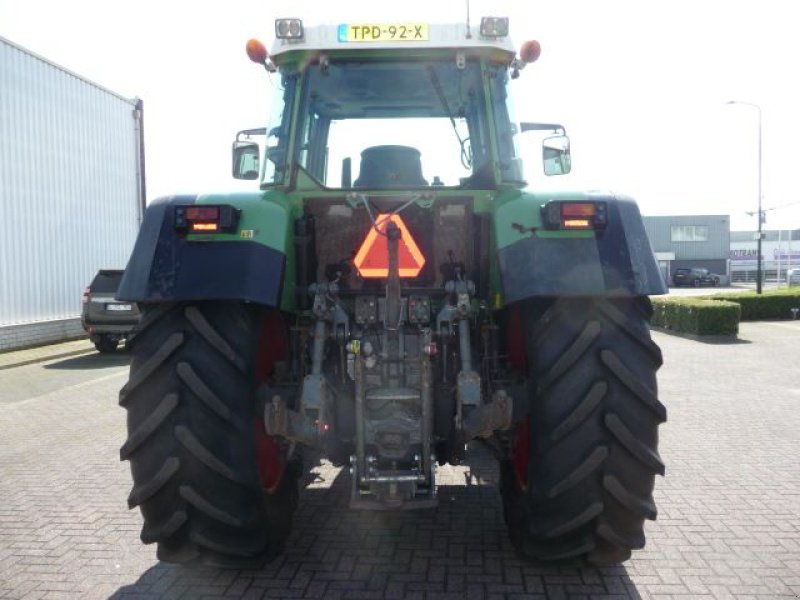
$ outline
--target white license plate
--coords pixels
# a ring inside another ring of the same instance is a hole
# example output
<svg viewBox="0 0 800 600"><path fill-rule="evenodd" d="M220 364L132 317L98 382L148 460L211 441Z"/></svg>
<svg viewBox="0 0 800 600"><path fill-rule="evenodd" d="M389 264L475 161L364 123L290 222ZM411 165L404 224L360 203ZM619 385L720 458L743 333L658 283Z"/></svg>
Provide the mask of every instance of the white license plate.
<svg viewBox="0 0 800 600"><path fill-rule="evenodd" d="M106 304L106 310L111 311L124 312L132 310L132 305L128 304Z"/></svg>

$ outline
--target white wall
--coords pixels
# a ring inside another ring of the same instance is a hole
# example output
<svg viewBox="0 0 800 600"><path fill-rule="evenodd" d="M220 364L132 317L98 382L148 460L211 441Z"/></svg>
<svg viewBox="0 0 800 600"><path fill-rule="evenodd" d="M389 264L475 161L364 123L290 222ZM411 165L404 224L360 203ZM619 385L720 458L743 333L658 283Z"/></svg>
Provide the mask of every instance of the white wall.
<svg viewBox="0 0 800 600"><path fill-rule="evenodd" d="M125 268L142 217L138 173L139 141L133 101L119 96L0 38L0 326L67 319L80 314L82 291L99 268Z"/></svg>

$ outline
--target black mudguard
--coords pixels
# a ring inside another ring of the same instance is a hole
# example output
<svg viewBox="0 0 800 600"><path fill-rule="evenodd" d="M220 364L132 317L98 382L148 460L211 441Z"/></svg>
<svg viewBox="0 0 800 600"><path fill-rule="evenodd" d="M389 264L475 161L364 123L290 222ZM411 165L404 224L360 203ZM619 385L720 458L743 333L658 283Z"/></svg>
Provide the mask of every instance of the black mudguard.
<svg viewBox="0 0 800 600"><path fill-rule="evenodd" d="M188 241L175 231L173 206L180 204L193 204L197 197L193 195L181 195L157 199L150 204L145 213L144 220L117 294L117 299L135 302L157 302L185 300L238 299L279 307L281 297L285 260L285 255L273 249L252 241L224 241L220 242Z"/></svg>
<svg viewBox="0 0 800 600"><path fill-rule="evenodd" d="M511 303L528 298L562 296L629 296L667 294L667 286L660 272L637 205L631 198L607 195L592 195L590 199L608 202L608 226L591 238L545 238L534 234L498 250L498 257L504 303Z"/></svg>

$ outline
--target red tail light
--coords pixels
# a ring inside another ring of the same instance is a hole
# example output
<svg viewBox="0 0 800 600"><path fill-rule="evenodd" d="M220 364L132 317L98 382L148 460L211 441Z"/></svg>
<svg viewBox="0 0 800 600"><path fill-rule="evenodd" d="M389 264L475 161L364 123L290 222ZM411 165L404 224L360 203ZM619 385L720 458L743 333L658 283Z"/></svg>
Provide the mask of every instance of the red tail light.
<svg viewBox="0 0 800 600"><path fill-rule="evenodd" d="M186 207L185 212L186 219L191 222L194 221L217 221L219 218L220 210L218 206L189 206L191 207Z"/></svg>
<svg viewBox="0 0 800 600"><path fill-rule="evenodd" d="M90 288L86 287L83 292L82 297L82 303L85 304L89 302Z"/></svg>
<svg viewBox="0 0 800 600"><path fill-rule="evenodd" d="M174 228L181 233L194 233L201 234L235 232L238 228L239 210L229 205L187 205L183 206L176 206L174 210Z"/></svg>
<svg viewBox="0 0 800 600"><path fill-rule="evenodd" d="M595 230L604 229L608 223L607 206L606 202L587 201L553 201L542 207L542 212L545 228L550 229L575 230Z"/></svg>
<svg viewBox="0 0 800 600"><path fill-rule="evenodd" d="M583 217L585 218L592 217L596 214L597 208L594 202L580 203L577 202L573 203L561 203L561 217Z"/></svg>

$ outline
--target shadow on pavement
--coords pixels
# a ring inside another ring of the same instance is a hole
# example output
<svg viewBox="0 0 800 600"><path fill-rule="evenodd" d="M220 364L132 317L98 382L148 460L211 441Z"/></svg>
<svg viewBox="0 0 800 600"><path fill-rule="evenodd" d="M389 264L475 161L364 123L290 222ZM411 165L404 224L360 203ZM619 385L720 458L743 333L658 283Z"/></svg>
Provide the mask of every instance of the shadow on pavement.
<svg viewBox="0 0 800 600"><path fill-rule="evenodd" d="M44 365L44 369L67 370L86 370L101 369L128 365L130 361L130 357L128 353L124 351L118 351L114 353L103 354L96 352L62 360Z"/></svg>
<svg viewBox="0 0 800 600"><path fill-rule="evenodd" d="M623 565L599 568L570 565L537 563L520 558L509 543L496 484L497 468L485 449L478 449L478 458L468 457L466 470L461 469L459 485L444 484L439 487L439 506L434 509L414 511L355 511L348 508L350 478L345 469L326 468L309 479L293 519L294 527L283 554L259 570L225 570L207 567L183 567L159 563L152 566L133 583L120 588L110 598L117 599L216 596L257 598L268 597L404 598L409 597L567 597L573 594L589 597L641 598ZM448 482L454 481L452 469Z"/></svg>
<svg viewBox="0 0 800 600"><path fill-rule="evenodd" d="M732 345L751 344L751 341L732 336L722 335L712 335L702 336L694 334L683 333L661 328L651 327L653 332L661 333L675 337L678 337L710 345Z"/></svg>

